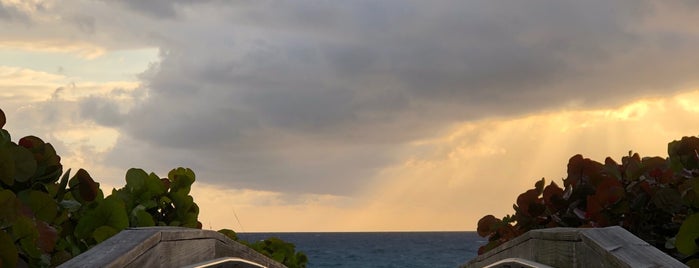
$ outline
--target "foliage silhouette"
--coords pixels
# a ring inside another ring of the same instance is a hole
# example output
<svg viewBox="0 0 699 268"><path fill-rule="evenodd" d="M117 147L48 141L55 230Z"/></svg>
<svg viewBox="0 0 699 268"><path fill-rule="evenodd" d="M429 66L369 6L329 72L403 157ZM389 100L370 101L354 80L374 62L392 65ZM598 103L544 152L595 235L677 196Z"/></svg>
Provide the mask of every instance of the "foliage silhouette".
<svg viewBox="0 0 699 268"><path fill-rule="evenodd" d="M636 153L629 152L628 156L622 157L620 165L610 157L605 158L604 164L576 155L570 158L567 168L567 176L563 181L563 189L553 182L546 186L543 178L535 183L535 187L520 194L513 206L515 213L499 219L492 215L486 215L478 221L478 234L489 239L488 243L479 249L479 254L486 252L513 238L533 229L556 227L602 227L616 225L623 227L650 244L693 267L699 267L699 137L684 137L668 144L668 157L641 157Z"/></svg>
<svg viewBox="0 0 699 268"><path fill-rule="evenodd" d="M239 240L236 233L232 230L228 229L222 229L218 231L233 240L241 243L281 263L290 268L305 268L308 261L307 256L301 252L296 252L294 244L286 242L276 237L269 238L255 242L251 242L243 240Z"/></svg>
<svg viewBox="0 0 699 268"><path fill-rule="evenodd" d="M166 179L133 167L126 172L126 185L120 189L113 189L111 195L105 197L99 185L86 170L80 169L71 178L69 170L64 173L59 157L52 145L35 136L22 137L17 143L12 142L10 133L4 129L6 118L4 113L0 108L0 267L13 267L20 266L41 267L56 266L85 251L128 227L159 226L177 226L202 229L202 225L198 220L199 208L190 194L191 186L195 181L195 174L191 169L179 168L171 170ZM293 244L275 240L269 245L248 244L253 248L292 267L305 267L307 259L303 253L296 252Z"/></svg>

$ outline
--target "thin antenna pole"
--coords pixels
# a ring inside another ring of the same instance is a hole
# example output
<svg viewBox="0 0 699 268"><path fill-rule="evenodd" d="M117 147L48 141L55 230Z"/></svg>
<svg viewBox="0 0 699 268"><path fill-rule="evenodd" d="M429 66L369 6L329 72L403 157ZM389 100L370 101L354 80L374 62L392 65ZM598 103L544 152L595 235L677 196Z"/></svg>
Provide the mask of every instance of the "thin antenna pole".
<svg viewBox="0 0 699 268"><path fill-rule="evenodd" d="M237 214L238 213L236 213L234 208L232 208L233 212L234 215L242 231L245 232L245 230Z"/></svg>

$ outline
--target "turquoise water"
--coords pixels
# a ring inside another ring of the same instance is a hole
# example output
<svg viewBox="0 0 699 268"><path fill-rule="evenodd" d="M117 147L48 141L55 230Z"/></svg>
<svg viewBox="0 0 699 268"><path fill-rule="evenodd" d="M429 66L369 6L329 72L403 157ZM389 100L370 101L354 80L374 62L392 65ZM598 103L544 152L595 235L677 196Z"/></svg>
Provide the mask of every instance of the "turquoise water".
<svg viewBox="0 0 699 268"><path fill-rule="evenodd" d="M374 267L378 268L407 267L428 267L432 268L449 267L457 267L476 256L478 247L485 243L485 239L480 237L474 232L369 232L365 233L238 233L240 239L254 241L274 236L295 244L297 251L303 251L309 258L309 268L336 267Z"/></svg>

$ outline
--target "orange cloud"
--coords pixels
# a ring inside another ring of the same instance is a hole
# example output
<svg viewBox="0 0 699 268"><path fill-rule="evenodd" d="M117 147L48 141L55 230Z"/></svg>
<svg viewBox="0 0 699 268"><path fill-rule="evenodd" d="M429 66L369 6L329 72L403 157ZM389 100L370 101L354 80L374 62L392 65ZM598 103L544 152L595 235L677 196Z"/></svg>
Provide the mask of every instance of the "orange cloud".
<svg viewBox="0 0 699 268"><path fill-rule="evenodd" d="M378 230L475 230L477 219L487 214L502 216L512 212L512 205L517 195L531 187L536 180L545 177L549 181L557 181L566 176L565 169L569 157L578 153L594 159L603 160L607 155L617 159L633 150L645 156L666 156L666 142L688 135L696 135L699 110L693 108L699 106L699 90L666 98L640 100L615 109L597 110L568 110L510 118L491 119L457 124L436 137L405 145L403 161L385 168L375 176L376 184L368 185L362 195L349 198L332 197L302 204L284 204L277 194L248 191L220 190L211 186L199 187L194 197L201 204L203 225L218 228L238 226L231 211L235 209L246 231L355 231Z"/></svg>

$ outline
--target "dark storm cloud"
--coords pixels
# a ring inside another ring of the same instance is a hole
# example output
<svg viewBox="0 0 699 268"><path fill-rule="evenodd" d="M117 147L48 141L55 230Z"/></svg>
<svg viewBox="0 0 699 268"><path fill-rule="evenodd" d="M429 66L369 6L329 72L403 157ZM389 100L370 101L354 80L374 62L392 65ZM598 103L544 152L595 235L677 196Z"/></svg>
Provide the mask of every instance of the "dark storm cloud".
<svg viewBox="0 0 699 268"><path fill-rule="evenodd" d="M95 96L91 96L80 101L80 108L79 110L82 117L91 118L97 123L106 126L115 127L121 125L123 120L123 115L119 111L119 104L109 99L101 98Z"/></svg>
<svg viewBox="0 0 699 268"><path fill-rule="evenodd" d="M375 170L395 159L400 145L435 134L449 124L460 121L537 112L565 107L606 107L645 96L664 95L697 83L699 37L690 30L675 29L671 35L651 27L657 20L659 4L643 1L256 1L233 5L222 1L196 5L183 3L126 1L128 8L170 20L154 20L142 36L157 36L147 42L156 42L163 51L160 63L143 75L150 96L124 116L123 129L125 134L110 159L128 167L134 163L133 151L158 163L196 166L206 175L206 181L252 188L325 193L347 193L367 185Z"/></svg>
<svg viewBox="0 0 699 268"><path fill-rule="evenodd" d="M218 1L219 0L151 0L147 1L135 0L104 0L107 1L111 1L121 4L131 10L139 13L159 19L172 19L178 16L178 9L192 5L201 4ZM225 4L226 1L219 1Z"/></svg>

